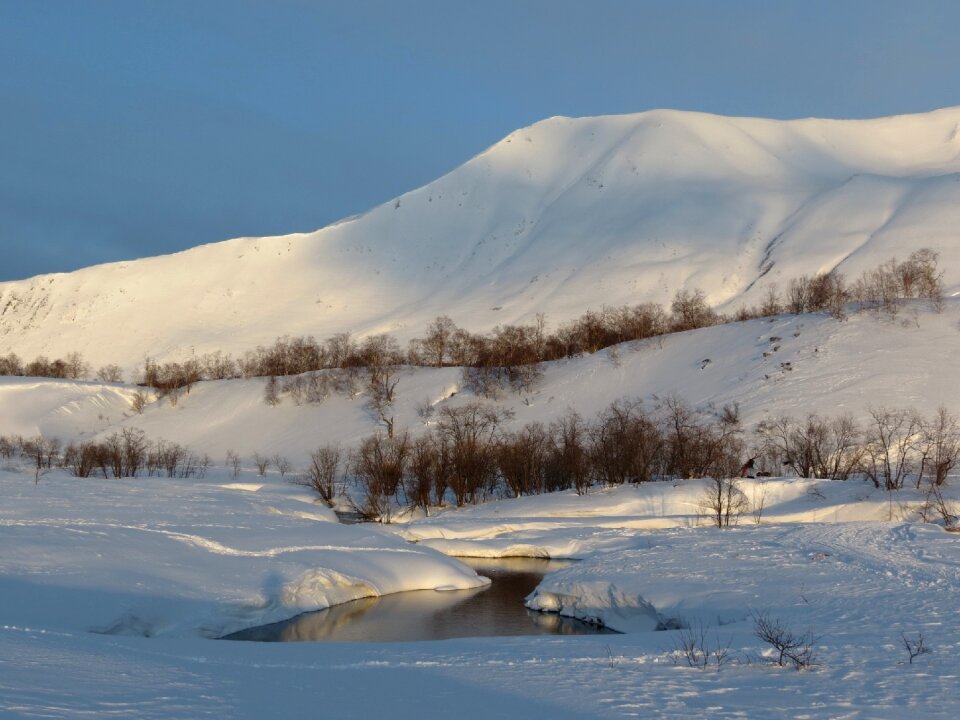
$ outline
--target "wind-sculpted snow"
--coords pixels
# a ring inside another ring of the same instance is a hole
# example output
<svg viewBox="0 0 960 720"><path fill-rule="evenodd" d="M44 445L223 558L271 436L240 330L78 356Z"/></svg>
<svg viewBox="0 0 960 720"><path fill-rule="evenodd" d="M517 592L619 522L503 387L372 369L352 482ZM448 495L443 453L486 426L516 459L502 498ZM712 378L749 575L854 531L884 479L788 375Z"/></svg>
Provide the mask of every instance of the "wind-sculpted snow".
<svg viewBox="0 0 960 720"><path fill-rule="evenodd" d="M130 370L150 355L160 360L181 360L193 353L221 350L237 354L282 335L393 332L403 340L420 333L441 312L472 331L484 331L498 324L531 321L542 311L552 324L572 319L587 309L649 301L667 303L678 288L702 288L711 303L727 309L759 302L770 285L835 268L853 278L895 255L901 259L922 246L940 252L949 292L960 290L960 252L953 234L960 218L960 109L950 108L925 114L856 121L813 120L775 121L669 111L575 119L555 117L517 131L446 176L360 215L312 233L223 241L173 255L119 263L0 284L0 352L59 357L77 350L96 366L115 362Z"/></svg>
<svg viewBox="0 0 960 720"><path fill-rule="evenodd" d="M462 589L483 586L487 581L458 562L425 548L420 549L370 527L340 525L332 514L295 486L274 483L254 491L208 481L144 478L121 481L70 478L60 473L44 476L38 485L23 475L0 472L0 487L6 500L0 514L0 586L3 595L4 623L27 626L39 622L48 629L97 632L114 635L168 636L201 635L211 637L356 599L412 589Z"/></svg>

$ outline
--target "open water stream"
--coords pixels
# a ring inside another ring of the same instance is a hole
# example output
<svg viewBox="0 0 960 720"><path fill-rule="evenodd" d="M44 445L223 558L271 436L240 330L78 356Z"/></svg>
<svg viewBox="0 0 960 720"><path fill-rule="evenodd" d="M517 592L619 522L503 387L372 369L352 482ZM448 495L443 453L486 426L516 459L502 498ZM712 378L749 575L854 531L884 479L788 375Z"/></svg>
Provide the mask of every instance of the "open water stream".
<svg viewBox="0 0 960 720"><path fill-rule="evenodd" d="M572 619L531 611L524 607L524 600L548 572L565 567L570 562L529 558L479 559L462 559L480 574L490 578L493 583L483 588L458 591L411 591L358 600L315 612L306 613L286 621L248 629L229 635L225 639L255 641L312 641L375 642L438 640L461 637L538 635L551 634L597 634L611 631Z"/></svg>

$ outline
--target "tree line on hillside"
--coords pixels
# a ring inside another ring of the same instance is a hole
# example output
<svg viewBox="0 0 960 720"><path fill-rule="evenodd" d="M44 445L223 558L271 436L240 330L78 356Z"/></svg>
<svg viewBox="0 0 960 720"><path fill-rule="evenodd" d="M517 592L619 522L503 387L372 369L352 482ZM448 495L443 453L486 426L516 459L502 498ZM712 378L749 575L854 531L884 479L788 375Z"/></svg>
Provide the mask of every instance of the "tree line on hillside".
<svg viewBox="0 0 960 720"><path fill-rule="evenodd" d="M284 390L299 399L323 398L332 386L353 387L357 371L366 370L377 375L382 388L392 383L388 369L403 365L437 367L452 366L463 367L466 384L481 395L493 395L504 387L524 391L539 377L538 363L593 353L627 341L636 341L718 324L786 313L798 314L827 311L841 318L848 303L896 316L906 298L926 298L939 310L943 297L942 275L937 266L938 253L921 248L902 262L891 259L849 284L840 272L791 279L783 293L771 285L760 306L738 309L731 317L719 314L709 307L701 290L678 290L669 308L649 303L592 310L548 333L543 313L531 324L498 326L486 334L474 334L456 325L448 316L437 316L423 336L410 341L405 349L389 334L372 335L358 342L348 333L338 333L320 342L311 336L278 338L271 346L259 346L236 359L220 350L177 362L160 363L148 357L136 382L175 397L200 381L246 377L290 377L321 370L342 371L330 380L306 381L283 388L275 386L274 399ZM13 353L0 357L0 374L79 379L91 377L92 369L77 352L52 361L43 356L26 363ZM113 382L123 379L118 365L106 365L96 372L97 379Z"/></svg>

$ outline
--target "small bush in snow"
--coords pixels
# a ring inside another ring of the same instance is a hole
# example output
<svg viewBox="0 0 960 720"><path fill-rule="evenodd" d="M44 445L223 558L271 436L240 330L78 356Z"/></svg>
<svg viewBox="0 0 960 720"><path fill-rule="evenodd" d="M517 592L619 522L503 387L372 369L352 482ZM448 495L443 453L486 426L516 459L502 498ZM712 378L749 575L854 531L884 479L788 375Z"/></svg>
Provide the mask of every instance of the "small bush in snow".
<svg viewBox="0 0 960 720"><path fill-rule="evenodd" d="M689 667L706 669L713 663L718 669L731 659L730 648L732 637L727 639L726 643L722 642L716 632L711 636L706 628L698 621L689 626L680 629L677 636L673 654L675 662L685 662Z"/></svg>
<svg viewBox="0 0 960 720"><path fill-rule="evenodd" d="M816 658L815 644L817 640L810 629L800 635L793 631L778 618L772 618L767 612L755 612L753 616L754 624L754 634L757 638L773 647L777 654L776 661L779 666L791 666L796 670L806 669L816 664Z"/></svg>

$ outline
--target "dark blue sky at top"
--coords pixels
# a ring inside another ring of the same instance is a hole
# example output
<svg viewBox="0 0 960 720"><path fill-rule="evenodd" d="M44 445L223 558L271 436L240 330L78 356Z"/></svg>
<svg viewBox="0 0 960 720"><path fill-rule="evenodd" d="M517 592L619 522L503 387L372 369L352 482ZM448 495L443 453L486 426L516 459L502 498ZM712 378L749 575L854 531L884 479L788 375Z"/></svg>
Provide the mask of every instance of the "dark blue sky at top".
<svg viewBox="0 0 960 720"><path fill-rule="evenodd" d="M308 231L376 205L448 172L513 130L550 116L625 113L663 107L766 117L865 117L920 111L960 104L960 2L936 0L800 0L391 0L307 1L128 0L0 0L0 281L166 252L233 237Z"/></svg>

